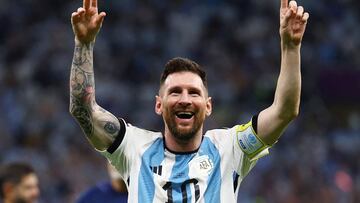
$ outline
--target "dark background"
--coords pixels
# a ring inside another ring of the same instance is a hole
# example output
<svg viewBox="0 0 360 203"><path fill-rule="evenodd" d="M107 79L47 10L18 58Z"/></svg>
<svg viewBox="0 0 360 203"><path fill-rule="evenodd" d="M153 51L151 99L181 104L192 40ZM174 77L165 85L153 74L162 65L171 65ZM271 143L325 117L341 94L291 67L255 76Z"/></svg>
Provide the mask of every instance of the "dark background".
<svg viewBox="0 0 360 203"><path fill-rule="evenodd" d="M279 71L280 55L278 27L280 0L171 0L137 0L99 1L100 11L106 11L107 15L95 47L95 63L97 100L100 105L137 126L159 131L163 128L162 119L153 112L159 77L165 63L174 56L188 57L203 65L208 74L210 92L214 102L213 116L206 121L206 129L227 127L246 122L255 114L271 104ZM240 188L239 203L304 203L318 202L327 203L360 202L360 13L360 2L353 0L301 0L300 3L311 15L302 46L302 98L300 114L266 158L261 159ZM21 160L30 162L39 173L42 191L41 202L57 203L72 202L80 192L99 181L106 179L105 160L87 142L80 129L68 113L69 99L69 79L74 43L70 20L71 13L83 4L81 0L66 0L0 0L0 163Z"/></svg>

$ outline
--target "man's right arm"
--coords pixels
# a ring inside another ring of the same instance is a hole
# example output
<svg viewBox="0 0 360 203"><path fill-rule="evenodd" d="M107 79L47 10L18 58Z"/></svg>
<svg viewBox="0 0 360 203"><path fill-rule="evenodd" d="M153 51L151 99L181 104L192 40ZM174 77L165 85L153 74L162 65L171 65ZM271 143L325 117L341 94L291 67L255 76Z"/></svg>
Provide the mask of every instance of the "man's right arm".
<svg viewBox="0 0 360 203"><path fill-rule="evenodd" d="M84 0L83 6L73 13L71 19L73 30L75 34L75 47L73 60L71 68L70 83L70 112L80 125L84 133L92 145L99 150L106 150L114 141L120 130L120 124L117 118L113 115L99 106L96 102L95 97L95 86L93 64L93 50L96 36L100 29L104 18L106 14L104 12L98 13L96 0Z"/></svg>
<svg viewBox="0 0 360 203"><path fill-rule="evenodd" d="M99 106L95 100L95 89L93 63L93 53L94 41L88 44L84 44L76 40L75 47L74 56L71 69L70 82L70 112L77 121L88 139L95 148L99 150L105 150L112 144L120 129L120 125L118 119L110 113Z"/></svg>

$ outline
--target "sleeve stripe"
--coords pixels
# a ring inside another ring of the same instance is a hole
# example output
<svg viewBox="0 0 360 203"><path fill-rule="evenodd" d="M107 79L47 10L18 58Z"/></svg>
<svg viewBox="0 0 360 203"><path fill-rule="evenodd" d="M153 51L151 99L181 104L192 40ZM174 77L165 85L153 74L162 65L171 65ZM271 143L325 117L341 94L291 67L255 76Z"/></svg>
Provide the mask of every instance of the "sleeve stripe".
<svg viewBox="0 0 360 203"><path fill-rule="evenodd" d="M125 121L122 119L118 119L120 123L120 129L118 134L114 141L109 147L107 150L110 154L114 153L115 151L119 146L122 142L125 135L126 130Z"/></svg>

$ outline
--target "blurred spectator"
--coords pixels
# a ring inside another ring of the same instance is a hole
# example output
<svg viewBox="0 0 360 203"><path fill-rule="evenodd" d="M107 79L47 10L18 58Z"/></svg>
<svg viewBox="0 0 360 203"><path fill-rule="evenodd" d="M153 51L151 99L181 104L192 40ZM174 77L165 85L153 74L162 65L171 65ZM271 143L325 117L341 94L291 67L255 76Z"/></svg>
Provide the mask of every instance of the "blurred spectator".
<svg viewBox="0 0 360 203"><path fill-rule="evenodd" d="M82 193L77 201L77 203L97 203L101 202L112 203L127 203L127 187L124 182L120 175L113 166L111 166L108 162L107 167L107 169L110 177L110 181L99 183L95 186L89 189Z"/></svg>
<svg viewBox="0 0 360 203"><path fill-rule="evenodd" d="M18 202L34 203L38 201L39 195L39 191L38 178L35 172L31 166L24 163L10 163L0 168L0 196L3 202L4 203L20 203Z"/></svg>

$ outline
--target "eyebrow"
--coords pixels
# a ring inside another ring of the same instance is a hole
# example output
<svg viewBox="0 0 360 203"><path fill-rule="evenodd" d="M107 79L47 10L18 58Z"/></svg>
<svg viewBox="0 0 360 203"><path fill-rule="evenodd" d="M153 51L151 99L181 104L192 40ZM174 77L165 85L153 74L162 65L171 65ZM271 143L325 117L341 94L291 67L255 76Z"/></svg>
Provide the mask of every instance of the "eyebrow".
<svg viewBox="0 0 360 203"><path fill-rule="evenodd" d="M203 94L200 88L194 87L190 87L188 88L189 92L195 92L201 94L199 95L203 95ZM167 92L168 93L170 93L174 91L182 91L182 87L178 86L174 86L174 87L169 88Z"/></svg>

